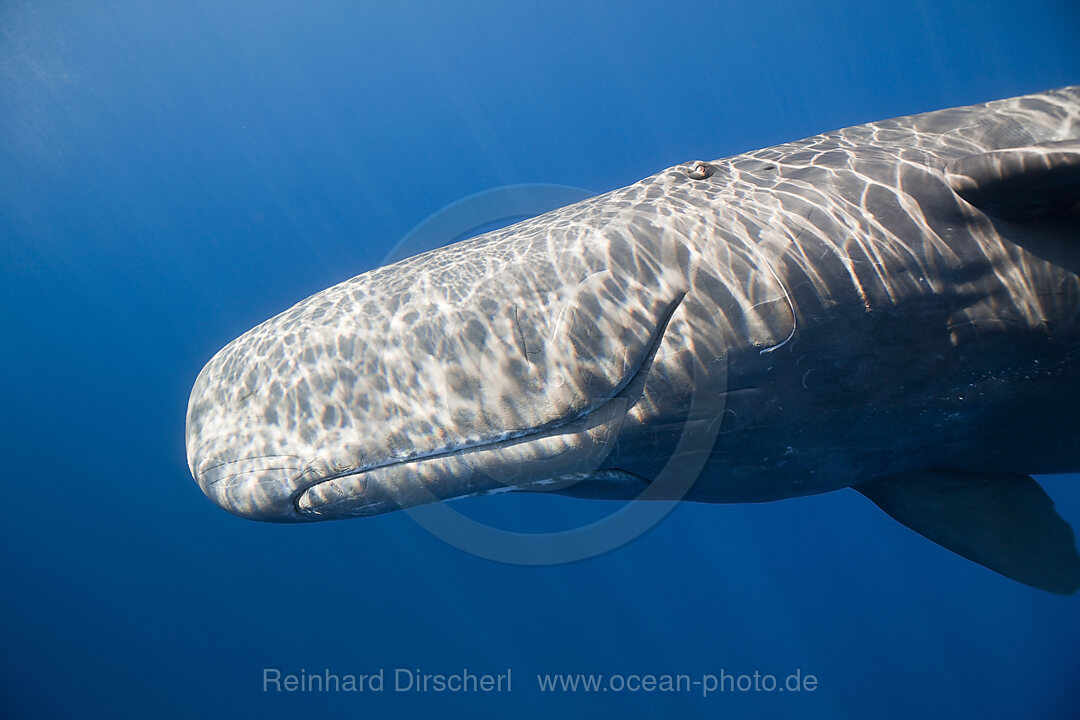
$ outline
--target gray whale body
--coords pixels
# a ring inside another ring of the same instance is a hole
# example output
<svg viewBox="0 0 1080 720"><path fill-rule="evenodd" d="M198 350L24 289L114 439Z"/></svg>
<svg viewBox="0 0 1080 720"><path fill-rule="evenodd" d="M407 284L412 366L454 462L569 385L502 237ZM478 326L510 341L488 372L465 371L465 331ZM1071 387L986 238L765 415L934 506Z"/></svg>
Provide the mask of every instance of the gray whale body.
<svg viewBox="0 0 1080 720"><path fill-rule="evenodd" d="M439 500L513 490L613 499L673 499L717 503L758 502L855 488L894 518L944 547L1020 582L1061 594L1080 589L1080 565L1072 530L1030 474L1080 472L1080 93L1079 86L862 125L720 160L677 165L640 182L490 233L376 269L317 293L232 341L209 361L196 380L187 411L186 446L190 470L207 497L229 512L257 520L292 522L364 516ZM676 490L657 480L666 467L680 467L693 483ZM689 433L706 433L708 445L679 443Z"/></svg>

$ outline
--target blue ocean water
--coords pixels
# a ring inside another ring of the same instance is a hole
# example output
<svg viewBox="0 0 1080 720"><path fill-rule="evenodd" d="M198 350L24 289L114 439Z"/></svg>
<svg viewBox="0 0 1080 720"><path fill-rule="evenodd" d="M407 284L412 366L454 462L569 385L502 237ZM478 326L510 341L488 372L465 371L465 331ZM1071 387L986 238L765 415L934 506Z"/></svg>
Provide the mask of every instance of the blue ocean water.
<svg viewBox="0 0 1080 720"><path fill-rule="evenodd" d="M183 445L186 398L199 368L228 340L311 293L375 266L421 220L470 193L515 183L559 183L604 192L688 159L721 157L853 124L1080 83L1080 8L1074 2L726 2L720 3L558 2L535 8L520 3L80 2L10 0L0 5L0 313L4 512L0 527L0 714L3 718L561 716L780 718L1080 718L1080 600L1031 590L952 555L897 524L852 491L756 506L679 505L661 524L626 547L581 563L543 568L500 565L460 552L428 534L403 513L311 526L269 526L231 517L206 500L188 474ZM815 675L815 690L797 692L540 692L537 673L737 675L755 673ZM476 514L513 527L570 524L596 516L596 504L563 498L502 496L471 501ZM383 693L264 692L266 668L289 673L387 673ZM393 692L397 667L429 673L513 673L510 693ZM1080 476L1044 479L1062 515L1080 528Z"/></svg>

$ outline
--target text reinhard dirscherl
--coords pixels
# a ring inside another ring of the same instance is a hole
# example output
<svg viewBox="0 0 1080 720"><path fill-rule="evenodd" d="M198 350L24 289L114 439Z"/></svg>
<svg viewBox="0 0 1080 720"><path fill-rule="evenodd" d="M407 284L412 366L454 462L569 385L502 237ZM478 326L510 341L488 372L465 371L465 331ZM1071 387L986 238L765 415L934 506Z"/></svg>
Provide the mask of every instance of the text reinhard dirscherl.
<svg viewBox="0 0 1080 720"><path fill-rule="evenodd" d="M383 692L388 689L395 692L510 692L512 688L512 670L508 667L503 673L478 673L466 668L448 673L427 673L418 668L395 668L390 671L380 668L367 674L336 673L327 668L320 672L310 672L303 668L293 673L283 673L279 668L264 668L262 686L263 692Z"/></svg>
<svg viewBox="0 0 1080 720"><path fill-rule="evenodd" d="M747 673L734 673L721 668L718 673L616 673L612 674L566 673L537 674L534 690L543 693L585 693L604 692L627 693L700 693L703 698L716 693L812 693L818 689L818 677L799 668L787 674L764 673L758 670ZM263 668L262 692L287 693L379 693L388 691L402 693L507 693L513 691L512 667L500 672L478 672L465 668L433 673L417 668L379 668L365 674L339 673L325 667L322 671L309 671L304 668L288 673L278 668Z"/></svg>

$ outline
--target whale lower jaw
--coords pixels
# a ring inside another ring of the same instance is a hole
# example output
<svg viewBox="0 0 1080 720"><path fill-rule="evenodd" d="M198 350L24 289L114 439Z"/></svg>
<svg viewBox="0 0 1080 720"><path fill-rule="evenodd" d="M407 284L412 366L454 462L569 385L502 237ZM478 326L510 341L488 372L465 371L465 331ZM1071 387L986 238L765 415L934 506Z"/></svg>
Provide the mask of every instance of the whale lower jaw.
<svg viewBox="0 0 1080 720"><path fill-rule="evenodd" d="M373 468L362 472L343 474L316 482L298 494L295 503L297 515L302 519L318 520L371 515L447 499L561 485L557 478L588 473L599 469L610 452L621 429L628 404L620 394L596 410L572 422L535 434ZM488 470L498 468L498 476Z"/></svg>

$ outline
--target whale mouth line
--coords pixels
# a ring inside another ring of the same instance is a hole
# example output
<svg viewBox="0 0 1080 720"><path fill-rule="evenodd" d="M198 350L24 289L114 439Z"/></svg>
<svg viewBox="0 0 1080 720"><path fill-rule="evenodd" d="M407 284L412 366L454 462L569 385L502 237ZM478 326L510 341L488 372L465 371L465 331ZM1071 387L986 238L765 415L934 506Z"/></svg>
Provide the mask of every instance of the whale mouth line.
<svg viewBox="0 0 1080 720"><path fill-rule="evenodd" d="M302 500L314 490L322 485L346 478L362 476L372 473L406 465L417 465L455 456L473 455L519 442L525 442L544 435L583 419L599 411L623 395L621 390L597 406L586 411L538 426L514 435L450 449L419 455L360 469L343 471L320 478L309 484L300 487L293 493L293 504L295 513L301 517L320 517L318 509L301 507ZM502 484L499 489L493 492L508 491L531 485L542 484L544 480ZM376 514L385 511L379 508L370 514ZM397 509L396 507L385 507L385 510ZM483 493L471 493L460 497Z"/></svg>
<svg viewBox="0 0 1080 720"><path fill-rule="evenodd" d="M354 468L314 478L311 482L301 483L293 493L292 500L294 510L299 517L319 517L317 509L301 507L301 502L314 488L344 478L360 476L373 472L403 465L428 462L455 456L469 455L513 443L525 441L557 430L595 414L624 397L634 382L650 364L661 344L670 321L688 293L684 290L678 293L665 309L638 363L615 388L609 396L579 412L566 415L519 432L501 435L475 443L446 448L358 468ZM545 482L545 480L502 484L497 492L502 492ZM311 471L310 466L300 474L300 478Z"/></svg>
<svg viewBox="0 0 1080 720"><path fill-rule="evenodd" d="M505 444L522 441L553 431L587 417L601 409L621 395L621 390L597 406L584 411L557 419L517 433L447 449L443 449L356 469L352 469L330 474L298 487L293 496L294 510L301 516L317 516L317 512L311 509L300 507L301 499L310 492L321 485L345 478L361 476L378 471L384 471L390 468L439 460L450 457L472 454L492 449ZM511 484L506 484L507 489L515 487Z"/></svg>

